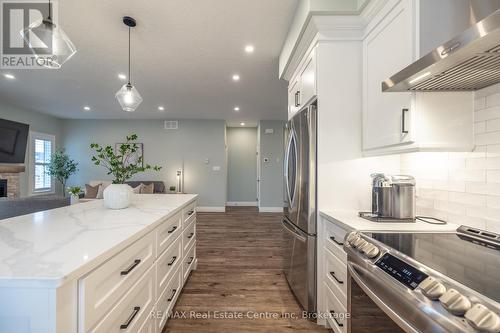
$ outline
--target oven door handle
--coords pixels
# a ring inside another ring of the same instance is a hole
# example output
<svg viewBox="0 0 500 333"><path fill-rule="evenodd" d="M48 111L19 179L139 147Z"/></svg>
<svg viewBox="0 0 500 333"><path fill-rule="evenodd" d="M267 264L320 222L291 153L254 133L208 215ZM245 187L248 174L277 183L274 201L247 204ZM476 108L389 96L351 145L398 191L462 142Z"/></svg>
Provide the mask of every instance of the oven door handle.
<svg viewBox="0 0 500 333"><path fill-rule="evenodd" d="M376 276L368 272L362 273L358 270L357 265L351 262L348 262L347 265L350 276L374 303L385 313L399 326L404 330L409 333L418 333L420 332L413 327L403 318L390 307L370 289L371 279L375 280L378 278Z"/></svg>

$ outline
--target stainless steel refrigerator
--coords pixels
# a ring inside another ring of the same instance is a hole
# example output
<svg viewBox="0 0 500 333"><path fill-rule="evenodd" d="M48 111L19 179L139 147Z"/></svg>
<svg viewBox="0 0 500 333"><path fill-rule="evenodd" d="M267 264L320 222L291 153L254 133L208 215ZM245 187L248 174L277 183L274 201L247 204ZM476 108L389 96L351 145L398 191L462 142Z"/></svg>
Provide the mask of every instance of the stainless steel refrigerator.
<svg viewBox="0 0 500 333"><path fill-rule="evenodd" d="M285 263L284 272L289 285L303 309L309 312L316 312L316 220L317 202L316 179L317 174L316 167L317 143L317 113L316 102L314 101L302 109L286 124L285 133L284 176L285 198L285 211L282 223L285 240Z"/></svg>

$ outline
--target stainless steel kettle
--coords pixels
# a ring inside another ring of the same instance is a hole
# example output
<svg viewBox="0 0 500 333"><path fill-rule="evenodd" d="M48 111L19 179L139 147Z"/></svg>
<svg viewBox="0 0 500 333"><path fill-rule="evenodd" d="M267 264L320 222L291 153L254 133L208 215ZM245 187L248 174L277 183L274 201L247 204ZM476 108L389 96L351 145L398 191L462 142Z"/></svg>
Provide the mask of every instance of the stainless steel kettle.
<svg viewBox="0 0 500 333"><path fill-rule="evenodd" d="M381 218L399 219L403 220L407 219L412 221L415 217L415 181L414 177L405 175L387 175L379 173L371 174L372 180L372 213Z"/></svg>

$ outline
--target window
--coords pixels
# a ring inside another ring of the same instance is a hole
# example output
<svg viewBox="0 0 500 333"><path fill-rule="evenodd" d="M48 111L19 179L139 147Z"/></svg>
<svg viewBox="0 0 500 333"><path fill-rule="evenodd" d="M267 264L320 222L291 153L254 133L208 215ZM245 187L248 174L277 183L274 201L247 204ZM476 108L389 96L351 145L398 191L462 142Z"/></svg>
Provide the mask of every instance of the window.
<svg viewBox="0 0 500 333"><path fill-rule="evenodd" d="M31 132L31 154L30 158L31 180L31 185L32 193L49 192L54 192L54 182L52 177L47 174L48 168L48 163L50 163L51 157L54 152L55 144L55 137L51 135Z"/></svg>

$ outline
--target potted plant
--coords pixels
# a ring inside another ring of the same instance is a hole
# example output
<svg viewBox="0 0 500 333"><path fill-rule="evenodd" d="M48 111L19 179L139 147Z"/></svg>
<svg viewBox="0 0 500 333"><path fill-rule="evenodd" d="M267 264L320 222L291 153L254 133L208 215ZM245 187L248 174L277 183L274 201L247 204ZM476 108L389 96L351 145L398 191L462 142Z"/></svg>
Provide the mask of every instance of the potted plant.
<svg viewBox="0 0 500 333"><path fill-rule="evenodd" d="M63 196L65 197L66 183L68 179L72 174L76 173L78 164L66 154L64 149L57 150L52 156L51 160L48 166L47 174L54 177L61 183Z"/></svg>
<svg viewBox="0 0 500 333"><path fill-rule="evenodd" d="M91 143L90 148L94 150L96 154L92 159L93 163L98 166L102 166L108 170L107 174L114 177L112 184L107 187L103 192L104 202L107 207L113 209L121 209L129 206L133 193L132 188L128 185L123 183L137 174L149 170L160 171L161 167L144 164L142 154L138 154L140 146L134 142L139 137L135 134L127 135L125 143L121 143L115 150L109 145L104 147L96 143Z"/></svg>
<svg viewBox="0 0 500 333"><path fill-rule="evenodd" d="M67 188L68 193L70 193L70 203L71 205L75 204L79 202L79 198L80 192L81 194L83 190L82 187L78 186L72 186Z"/></svg>
<svg viewBox="0 0 500 333"><path fill-rule="evenodd" d="M176 191L176 186L170 186L169 189L170 193L175 193Z"/></svg>

